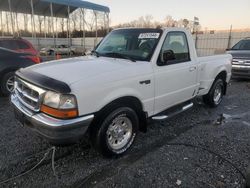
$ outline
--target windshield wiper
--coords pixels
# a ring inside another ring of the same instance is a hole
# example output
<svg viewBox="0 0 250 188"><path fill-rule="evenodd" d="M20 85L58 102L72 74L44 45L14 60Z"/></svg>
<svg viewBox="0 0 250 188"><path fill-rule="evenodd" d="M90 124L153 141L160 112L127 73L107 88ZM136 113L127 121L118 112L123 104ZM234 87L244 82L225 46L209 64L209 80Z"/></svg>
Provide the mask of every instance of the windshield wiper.
<svg viewBox="0 0 250 188"><path fill-rule="evenodd" d="M116 58L114 57L119 58L127 59L133 62L135 62L137 61L133 58L124 54L123 54L116 52L112 52L108 53L105 53L105 55L110 56Z"/></svg>
<svg viewBox="0 0 250 188"><path fill-rule="evenodd" d="M91 55L95 55L96 57L100 57L99 51L98 53L96 50L92 50L94 51L91 51Z"/></svg>

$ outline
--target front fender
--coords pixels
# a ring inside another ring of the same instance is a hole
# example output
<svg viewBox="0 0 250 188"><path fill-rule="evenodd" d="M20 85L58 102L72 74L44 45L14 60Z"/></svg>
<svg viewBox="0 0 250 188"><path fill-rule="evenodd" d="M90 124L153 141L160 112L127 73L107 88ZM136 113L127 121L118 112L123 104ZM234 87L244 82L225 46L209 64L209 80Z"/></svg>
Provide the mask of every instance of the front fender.
<svg viewBox="0 0 250 188"><path fill-rule="evenodd" d="M124 81L120 82L101 85L100 84L92 85L91 87L87 87L83 89L83 85L79 84L72 86L72 94L76 95L78 104L79 115L84 115L93 113L97 112L110 103L120 98L125 97L134 97L138 99L141 103L144 111L149 114L153 113L154 103L154 87L153 83L149 85L139 85L139 81L132 80L128 81Z"/></svg>
<svg viewBox="0 0 250 188"><path fill-rule="evenodd" d="M138 99L138 100L142 102L142 101L143 101L143 96L141 96L141 94L137 91L131 88L120 88L118 89L113 91L107 94L103 99L98 105L97 109L100 110L108 104L120 98L125 97L134 97ZM143 111L145 109L144 104L143 106L143 102L142 104Z"/></svg>

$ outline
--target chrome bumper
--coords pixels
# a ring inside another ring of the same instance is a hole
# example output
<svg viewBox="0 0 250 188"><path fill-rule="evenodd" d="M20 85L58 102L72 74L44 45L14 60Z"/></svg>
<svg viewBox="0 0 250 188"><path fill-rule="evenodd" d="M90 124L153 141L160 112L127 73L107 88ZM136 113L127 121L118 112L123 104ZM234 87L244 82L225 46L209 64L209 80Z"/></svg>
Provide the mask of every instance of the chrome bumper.
<svg viewBox="0 0 250 188"><path fill-rule="evenodd" d="M235 78L250 78L250 66L238 65L232 65L232 77Z"/></svg>
<svg viewBox="0 0 250 188"><path fill-rule="evenodd" d="M76 142L84 136L87 131L89 126L94 118L94 115L90 115L73 119L65 120L57 119L49 116L43 113L35 113L23 106L15 95L16 94L11 94L11 101L15 108L16 117L22 125L28 126L30 128L34 131L54 144L68 144Z"/></svg>

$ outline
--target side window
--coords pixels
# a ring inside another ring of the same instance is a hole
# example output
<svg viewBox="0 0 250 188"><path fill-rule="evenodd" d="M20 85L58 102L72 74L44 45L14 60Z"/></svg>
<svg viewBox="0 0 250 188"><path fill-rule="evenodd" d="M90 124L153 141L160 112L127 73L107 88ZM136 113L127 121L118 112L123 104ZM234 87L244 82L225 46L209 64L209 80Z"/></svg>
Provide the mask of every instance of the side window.
<svg viewBox="0 0 250 188"><path fill-rule="evenodd" d="M19 49L29 49L30 48L25 42L21 41L16 41L17 45Z"/></svg>
<svg viewBox="0 0 250 188"><path fill-rule="evenodd" d="M166 65L180 63L190 61L190 56L187 38L185 33L181 32L169 32L163 44L158 60L158 65L163 66L161 65Z"/></svg>
<svg viewBox="0 0 250 188"><path fill-rule="evenodd" d="M1 41L0 42L0 47L6 48L12 50L18 50L18 47L15 41L13 40L3 40Z"/></svg>

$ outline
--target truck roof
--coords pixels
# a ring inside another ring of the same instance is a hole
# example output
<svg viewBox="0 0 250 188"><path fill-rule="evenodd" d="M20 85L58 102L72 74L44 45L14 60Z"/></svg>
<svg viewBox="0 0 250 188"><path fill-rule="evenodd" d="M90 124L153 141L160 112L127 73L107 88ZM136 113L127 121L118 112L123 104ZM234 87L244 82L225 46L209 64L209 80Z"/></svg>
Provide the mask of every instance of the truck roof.
<svg viewBox="0 0 250 188"><path fill-rule="evenodd" d="M170 27L154 28L146 28L130 27L126 27L124 28L118 28L113 30L113 31L122 30L144 30L159 31L171 30L175 31L173 30L178 31L184 31L184 32L188 30L186 28L178 27Z"/></svg>

